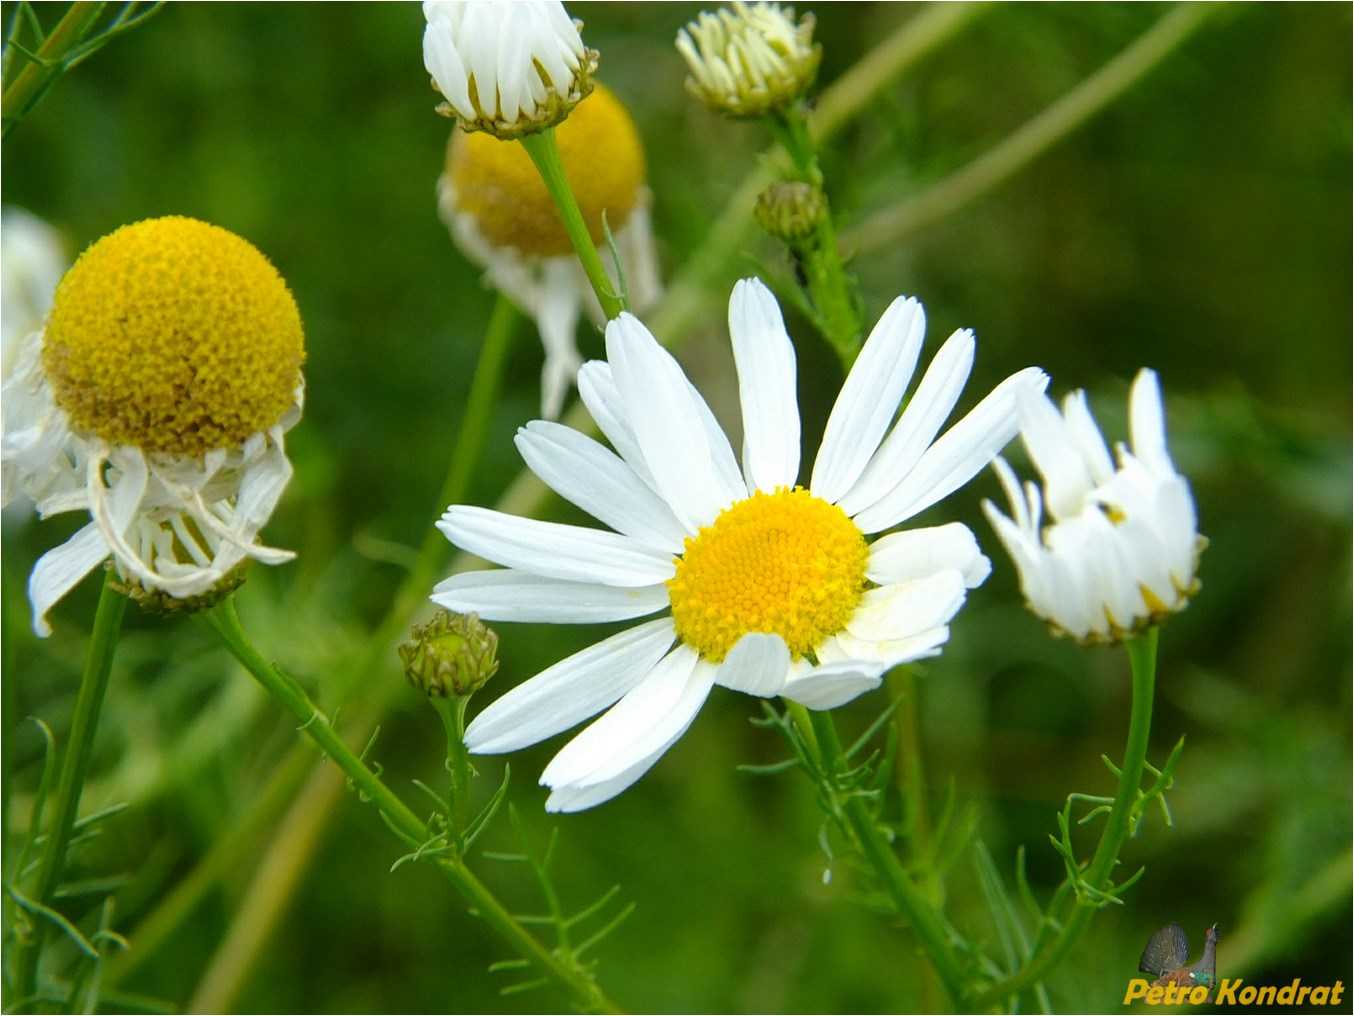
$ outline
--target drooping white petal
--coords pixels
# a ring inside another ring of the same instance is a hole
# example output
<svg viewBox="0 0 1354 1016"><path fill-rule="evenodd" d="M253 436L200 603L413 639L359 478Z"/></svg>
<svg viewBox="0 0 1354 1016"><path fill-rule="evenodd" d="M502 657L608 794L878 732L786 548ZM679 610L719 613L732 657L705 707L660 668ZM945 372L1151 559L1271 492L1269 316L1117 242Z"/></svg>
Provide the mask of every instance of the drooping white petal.
<svg viewBox="0 0 1354 1016"><path fill-rule="evenodd" d="M667 587L661 584L641 587L623 587L567 581L537 576L512 569L460 573L435 585L431 599L440 606L462 613L474 611L487 621L562 623L597 623L626 620L654 613L669 606Z"/></svg>
<svg viewBox="0 0 1354 1016"><path fill-rule="evenodd" d="M867 692L879 687L885 667L875 661L859 660L840 660L801 670L789 679L780 693L782 697L816 710L826 710L836 708Z"/></svg>
<svg viewBox="0 0 1354 1016"><path fill-rule="evenodd" d="M665 502L616 454L572 428L543 421L533 421L517 432L516 444L526 463L544 482L563 497L618 532L667 551L681 553L685 531Z"/></svg>
<svg viewBox="0 0 1354 1016"><path fill-rule="evenodd" d="M935 356L903 413L858 480L840 500L839 505L848 515L854 515L872 505L899 483L921 458L952 411L972 369L976 344L971 331L962 330L954 333Z"/></svg>
<svg viewBox="0 0 1354 1016"><path fill-rule="evenodd" d="M865 532L870 533L890 528L936 503L966 483L992 460L1018 430L1016 403L1022 392L1043 391L1048 377L1036 368L1027 368L1007 378L962 419L936 441L902 482L872 507L858 514L853 521Z"/></svg>
<svg viewBox="0 0 1354 1016"><path fill-rule="evenodd" d="M778 695L785 684L790 665L790 652L784 640L778 635L761 633L748 633L739 640L718 666L716 683L729 689L760 697L772 697Z"/></svg>
<svg viewBox="0 0 1354 1016"><path fill-rule="evenodd" d="M729 326L738 377L744 430L743 469L749 491L772 491L781 486L794 487L800 465L800 424L796 388L796 357L778 305L769 290L757 278L736 282L729 308Z"/></svg>
<svg viewBox="0 0 1354 1016"><path fill-rule="evenodd" d="M540 741L569 728L608 707L639 684L671 647L674 636L671 619L662 618L632 627L564 659L500 697L474 719L466 731L465 742L471 753L494 754L512 751Z"/></svg>
<svg viewBox="0 0 1354 1016"><path fill-rule="evenodd" d="M666 581L675 573L671 556L623 535L576 526L524 518L473 506L451 506L436 525L456 546L501 565L539 575L571 581L630 587L648 586Z"/></svg>
<svg viewBox="0 0 1354 1016"><path fill-rule="evenodd" d="M973 532L965 524L954 522L942 526L899 531L885 535L871 544L866 577L881 586L921 579L941 571L956 571L963 575L967 588L977 588L991 572L991 563L980 550Z"/></svg>
<svg viewBox="0 0 1354 1016"><path fill-rule="evenodd" d="M656 341L638 320L625 313L608 324L606 335L608 358L629 422L655 484L675 514L692 531L711 522L728 502L719 486L709 443L697 437L707 433L706 418L681 367Z"/></svg>
<svg viewBox="0 0 1354 1016"><path fill-rule="evenodd" d="M834 504L856 482L888 429L914 371L924 335L925 319L923 308L916 300L899 298L885 312L865 343L840 392L828 420L812 473L811 488L816 495Z"/></svg>
<svg viewBox="0 0 1354 1016"><path fill-rule="evenodd" d="M646 761L654 760L682 735L694 719L714 683L715 667L705 662L691 649L681 644L651 668L647 676L608 711L567 744L546 767L540 782L553 788L568 786L586 787L614 779Z"/></svg>
<svg viewBox="0 0 1354 1016"><path fill-rule="evenodd" d="M582 360L576 341L576 331L581 309L580 295L575 281L573 258L546 258L541 260L538 302L531 309L537 322L544 350L544 360L542 368L542 415L548 420L558 419L570 386L574 385Z"/></svg>
<svg viewBox="0 0 1354 1016"><path fill-rule="evenodd" d="M96 567L108 558L110 551L97 524L92 522L82 528L65 543L45 553L36 563L28 583L28 595L32 606L34 630L37 635L45 638L52 633L46 617L51 608Z"/></svg>

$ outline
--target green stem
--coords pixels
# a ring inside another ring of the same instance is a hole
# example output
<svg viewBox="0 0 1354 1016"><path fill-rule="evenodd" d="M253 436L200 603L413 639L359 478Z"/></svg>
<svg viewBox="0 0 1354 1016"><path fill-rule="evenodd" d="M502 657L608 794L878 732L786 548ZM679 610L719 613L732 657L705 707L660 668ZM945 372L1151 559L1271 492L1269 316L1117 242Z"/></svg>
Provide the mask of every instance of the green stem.
<svg viewBox="0 0 1354 1016"><path fill-rule="evenodd" d="M1152 626L1146 633L1125 644L1132 670L1132 706L1123 763L1113 803L1097 848L1085 872L1084 881L1097 890L1111 888L1114 869L1124 842L1128 835L1139 796L1149 739L1153 705L1159 628ZM971 1001L975 1011L986 1010L1014 994L1038 983L1061 963L1086 928L1099 906L1079 899L1076 908L1052 942L1040 952L1037 943L1034 958L1013 975L998 983Z"/></svg>
<svg viewBox="0 0 1354 1016"><path fill-rule="evenodd" d="M7 133L39 99L60 70L61 59L69 49L81 41L99 16L105 3L78 2L73 4L50 34L42 41L36 52L37 60L28 62L0 96L0 115L3 119L3 131Z"/></svg>
<svg viewBox="0 0 1354 1016"><path fill-rule="evenodd" d="M359 794L374 804L400 836L413 843L425 843L432 837L429 829L381 780L338 734L324 714L297 683L274 668L255 649L240 624L232 598L228 598L213 608L194 616L213 631L242 666L300 722L302 731L342 770ZM530 935L459 859L441 856L429 860L471 905L475 912L539 971L554 982L583 1010L591 1012L619 1012L598 986L561 960Z"/></svg>
<svg viewBox="0 0 1354 1016"><path fill-rule="evenodd" d="M96 612L69 735L69 742L62 764L52 813L34 885L28 895L40 905L49 906L62 871L78 808L127 602L127 598L113 588L114 572L106 571ZM46 925L39 921L35 926L33 939L16 945L14 960L15 981L12 998L27 998L36 985L37 967Z"/></svg>
<svg viewBox="0 0 1354 1016"><path fill-rule="evenodd" d="M944 920L901 864L890 843L860 794L850 793L840 800L841 816L849 826L866 859L884 884L900 914L905 917L954 1002L961 1005L965 997L966 976L952 945L953 935ZM826 711L810 711L809 715L821 754L821 761L829 779L835 779L842 762L842 751L831 713Z"/></svg>
<svg viewBox="0 0 1354 1016"><path fill-rule="evenodd" d="M1004 182L1125 93L1214 16L1230 6L1222 3L1179 4L1134 42L1096 72L983 155L921 193L872 217L844 238L848 248L864 254L880 250L931 225Z"/></svg>
<svg viewBox="0 0 1354 1016"><path fill-rule="evenodd" d="M612 319L628 308L623 297L616 296L570 186L561 157L555 130L552 126L538 133L524 135L519 140L536 166L561 215L566 230L607 318Z"/></svg>
<svg viewBox="0 0 1354 1016"><path fill-rule="evenodd" d="M451 829L459 839L463 834L471 817L471 779L472 771L466 746L464 742L465 716L469 699L467 695L432 700L433 704L441 716L445 727L447 742L447 768L450 780L450 803L452 811Z"/></svg>

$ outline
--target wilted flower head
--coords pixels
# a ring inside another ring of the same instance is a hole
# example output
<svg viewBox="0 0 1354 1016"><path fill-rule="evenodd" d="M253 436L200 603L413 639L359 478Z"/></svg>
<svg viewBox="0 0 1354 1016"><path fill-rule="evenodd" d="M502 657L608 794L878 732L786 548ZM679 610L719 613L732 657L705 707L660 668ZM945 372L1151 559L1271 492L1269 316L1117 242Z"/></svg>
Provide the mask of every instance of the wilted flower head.
<svg viewBox="0 0 1354 1016"><path fill-rule="evenodd" d="M92 245L60 281L44 330L27 338L3 390L3 471L5 503L17 488L32 497L41 516L87 509L93 520L65 544L41 557L28 583L37 631L47 635L46 611L109 555L129 587L187 602L237 580L236 568L248 557L276 564L292 555L256 544L257 533L270 515L291 475L282 434L298 420L302 395L303 332L295 302L279 274L256 248L228 231L191 219L170 216L125 226Z"/></svg>
<svg viewBox="0 0 1354 1016"><path fill-rule="evenodd" d="M472 752L503 753L540 741L606 710L557 754L541 778L552 790L547 809L573 812L607 801L639 779L685 731L716 684L758 697L782 697L815 709L832 709L879 685L890 666L938 654L965 596L991 569L970 531L960 523L885 533L959 489L1015 434L1018 393L1043 388L1046 377L1033 367L1010 376L939 437L973 367L973 333L957 331L939 348L901 415L897 410L918 365L925 329L919 302L899 297L872 330L831 411L808 482L800 487L801 441L794 349L771 291L756 279L737 283L728 310L744 432L741 466L709 407L672 357L634 316L622 314L606 326L607 362L588 362L579 374L579 394L613 449L567 427L538 420L519 431L517 445L529 467L562 497L611 527L611 531L521 518L472 506L450 506L438 526L454 544L505 568L459 574L438 585L434 602L494 620L577 624L646 619L554 665L490 704L465 731Z"/></svg>
<svg viewBox="0 0 1354 1016"><path fill-rule="evenodd" d="M555 419L582 362L574 338L580 312L585 309L600 329L607 320L572 244L555 203L525 149L484 134L455 131L449 142L446 167L438 182L439 210L462 252L485 269L489 281L537 321L546 352L542 378L542 415ZM643 312L662 295L650 223L645 157L640 134L625 107L613 93L600 84L555 131L563 165L593 243L599 246L607 272L614 271L613 258L605 248L604 217L619 252L632 310Z"/></svg>
<svg viewBox="0 0 1354 1016"><path fill-rule="evenodd" d="M801 98L813 82L821 56L821 47L813 42L814 17L807 13L796 23L793 8L781 8L778 3L733 1L732 9L722 8L713 14L705 12L678 33L676 45L690 68L687 89L713 110L735 117L757 117Z"/></svg>
<svg viewBox="0 0 1354 1016"><path fill-rule="evenodd" d="M1194 575L1205 540L1198 535L1195 506L1186 480L1176 472L1166 447L1163 407L1157 374L1144 368L1133 382L1129 400L1131 450L1119 444L1117 470L1081 390L1065 397L1062 414L1046 395L1025 397L1020 406L1021 436L1033 463L1045 482L1042 493L1034 483L1020 484L1008 464L999 458L994 464L1011 503L1014 519L1006 517L989 501L984 510L1017 567L1028 606L1056 632L1088 644L1123 640L1183 608L1200 586ZM1052 519L1046 526L1041 519L1044 506Z"/></svg>
<svg viewBox="0 0 1354 1016"><path fill-rule="evenodd" d="M423 9L427 23L423 44L425 66L446 102L438 111L458 117L463 130L487 132L501 138L514 138L559 124L592 89L590 77L597 67L597 53L583 46L580 23L571 19L559 0L424 0Z"/></svg>

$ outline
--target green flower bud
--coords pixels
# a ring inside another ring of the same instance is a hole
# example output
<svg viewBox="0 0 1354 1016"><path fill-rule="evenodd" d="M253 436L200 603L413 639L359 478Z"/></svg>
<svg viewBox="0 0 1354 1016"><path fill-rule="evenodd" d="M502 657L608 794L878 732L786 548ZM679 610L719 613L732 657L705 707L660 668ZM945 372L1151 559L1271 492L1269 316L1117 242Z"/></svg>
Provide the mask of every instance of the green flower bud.
<svg viewBox="0 0 1354 1016"><path fill-rule="evenodd" d="M758 222L769 234L793 245L814 235L827 213L826 201L821 191L808 183L798 182L779 182L769 185L758 197L753 211Z"/></svg>
<svg viewBox="0 0 1354 1016"><path fill-rule="evenodd" d="M482 687L498 668L496 657L498 638L496 633L481 623L474 612L463 615L440 609L426 625L414 625L410 640L397 647L409 681L431 698L467 697Z"/></svg>

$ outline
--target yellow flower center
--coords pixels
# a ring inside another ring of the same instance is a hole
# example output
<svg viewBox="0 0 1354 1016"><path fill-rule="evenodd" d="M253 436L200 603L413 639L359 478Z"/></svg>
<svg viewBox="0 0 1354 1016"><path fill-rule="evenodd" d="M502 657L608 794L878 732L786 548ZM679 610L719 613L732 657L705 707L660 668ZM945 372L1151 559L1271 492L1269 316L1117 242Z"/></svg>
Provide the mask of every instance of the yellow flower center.
<svg viewBox="0 0 1354 1016"><path fill-rule="evenodd" d="M667 583L676 631L681 640L711 662L719 662L745 633L775 633L785 640L795 660L812 655L827 636L843 630L867 586L868 546L862 533L841 509L801 489L780 488L771 494L760 491L726 509L712 524L686 540L684 554L676 563L676 575Z"/></svg>
<svg viewBox="0 0 1354 1016"><path fill-rule="evenodd" d="M190 456L215 448L236 446L278 422L293 402L304 357L302 323L295 303L281 276L253 245L224 229L185 217L166 217L124 226L90 246L61 280L46 323L42 366L60 404L75 425L114 443Z"/></svg>
<svg viewBox="0 0 1354 1016"><path fill-rule="evenodd" d="M495 247L512 247L524 254L548 257L573 253L573 248L556 207L527 152L519 143L501 141L487 133L457 131L449 144L447 170L455 190L457 210L470 213L483 237ZM627 221L638 199L645 177L644 153L638 132L626 109L610 91L599 85L555 129L564 168L594 244L603 244L602 212L613 232Z"/></svg>

